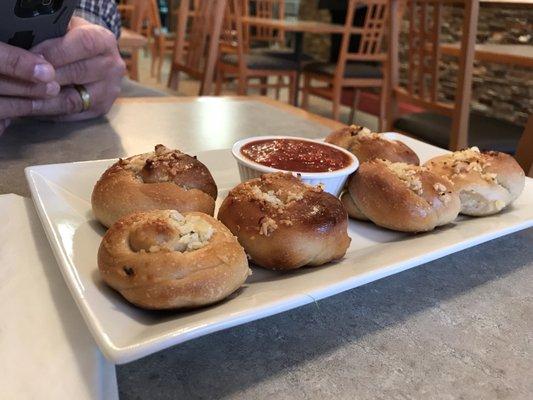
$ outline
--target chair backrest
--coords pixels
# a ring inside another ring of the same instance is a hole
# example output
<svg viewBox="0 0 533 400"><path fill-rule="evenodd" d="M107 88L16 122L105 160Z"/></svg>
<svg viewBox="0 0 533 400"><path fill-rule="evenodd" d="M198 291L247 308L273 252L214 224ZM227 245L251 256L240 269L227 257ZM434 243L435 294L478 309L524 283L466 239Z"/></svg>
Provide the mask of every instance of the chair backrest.
<svg viewBox="0 0 533 400"><path fill-rule="evenodd" d="M343 78L346 65L351 61L386 61L388 55L384 46L384 37L387 30L387 22L389 15L389 5L391 0L369 0L365 1L355 0L349 0L348 6L337 66L336 75ZM355 17L356 9L362 6L366 6L367 10L364 20L363 26L353 26L353 22ZM359 35L360 39L358 48L350 51L350 43L353 35Z"/></svg>
<svg viewBox="0 0 533 400"><path fill-rule="evenodd" d="M243 15L246 16L270 19L284 19L285 15L285 0L244 0L242 7ZM244 40L246 44L251 44L259 42L262 43L273 44L277 43L281 45L285 45L285 31L283 30L260 26L253 26L249 24L245 24L243 27Z"/></svg>
<svg viewBox="0 0 533 400"><path fill-rule="evenodd" d="M121 0L117 5L117 10L119 11L121 19L122 26L125 27L130 28L132 24L132 20L134 11L135 9L134 5L130 4L126 4L128 3L124 0Z"/></svg>
<svg viewBox="0 0 533 400"><path fill-rule="evenodd" d="M204 86L208 92L213 77L218 51L219 40L226 2L225 0L204 0L200 1L182 0L179 7L176 40L173 57L173 64L182 66L184 71L189 74L198 78L202 78L202 84L201 95L204 91ZM187 51L185 51L185 44L188 43Z"/></svg>
<svg viewBox="0 0 533 400"><path fill-rule="evenodd" d="M178 22L180 7L180 1L171 1L168 6L175 7L170 11L169 18L169 28L173 31L175 31ZM189 14L194 12L195 9L199 8L199 4L202 0L191 0L190 5Z"/></svg>
<svg viewBox="0 0 533 400"><path fill-rule="evenodd" d="M196 1L186 0L181 0L178 19L176 47L181 51L175 51L174 56L174 62L201 73L203 69L203 62L205 61L206 49L212 26L210 21L216 0L206 0L199 2L198 8L193 8L197 5ZM185 44L189 44L185 52Z"/></svg>
<svg viewBox="0 0 533 400"><path fill-rule="evenodd" d="M140 34L144 33L147 24L150 24L152 17L151 0L129 0L127 4L133 6L133 9L130 29Z"/></svg>
<svg viewBox="0 0 533 400"><path fill-rule="evenodd" d="M246 41L247 37L244 33L244 27L242 21L243 12L241 0L228 0L223 22L220 40L220 52L223 56L224 53L232 53L237 55L238 61L238 66L241 71L245 69L246 67L244 56L249 47Z"/></svg>
<svg viewBox="0 0 533 400"><path fill-rule="evenodd" d="M479 0L407 0L405 9L409 22L409 30L407 34L407 80L402 85L399 81L399 50L400 22L395 18L391 18L390 30L391 36L389 49L391 62L390 66L392 106L387 123L391 129L395 116L395 100L410 103L431 111L451 117L452 121L452 128L449 147L454 150L468 146L468 134L469 106L471 95L472 75L479 6ZM464 7L462 30L458 63L459 63L457 85L454 102L444 102L439 100L439 72L441 60L441 38L443 7L459 5ZM392 15L398 12L397 5L391 11Z"/></svg>
<svg viewBox="0 0 533 400"><path fill-rule="evenodd" d="M518 144L517 149L515 156L516 160L524 170L527 176L533 177L533 115L530 115L521 138Z"/></svg>
<svg viewBox="0 0 533 400"><path fill-rule="evenodd" d="M149 15L150 27L153 31L160 32L162 28L162 24L160 12L159 11L158 0L147 0L149 3Z"/></svg>

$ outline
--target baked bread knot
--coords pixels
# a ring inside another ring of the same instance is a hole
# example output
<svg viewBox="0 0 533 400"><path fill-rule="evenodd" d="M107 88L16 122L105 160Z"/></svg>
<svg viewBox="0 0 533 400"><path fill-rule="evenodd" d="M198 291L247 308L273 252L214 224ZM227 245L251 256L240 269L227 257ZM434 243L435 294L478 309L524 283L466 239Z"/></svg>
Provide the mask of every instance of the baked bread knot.
<svg viewBox="0 0 533 400"><path fill-rule="evenodd" d="M315 187L305 184L298 178L286 173L266 174L241 184L232 189L219 210L218 217L238 239L254 262L263 267L275 270L289 270L308 265L317 266L344 257L351 240L347 233L347 214L339 200L319 187Z"/></svg>
<svg viewBox="0 0 533 400"><path fill-rule="evenodd" d="M344 207L347 212L348 216L352 218L364 221L370 220L364 214L358 207L354 201L350 193L349 189L347 185L343 191L340 196L340 200Z"/></svg>
<svg viewBox="0 0 533 400"><path fill-rule="evenodd" d="M107 228L120 218L134 212L162 209L174 209L181 212L196 211L203 212L210 215L214 214L215 202L217 195L217 186L207 167L194 157L183 153L178 150L171 150L162 145L157 145L154 152L147 153L120 160L107 169L94 187L92 195L92 206L95 217Z"/></svg>
<svg viewBox="0 0 533 400"><path fill-rule="evenodd" d="M420 232L433 230L435 227L447 224L455 220L460 210L460 202L458 194L449 180L430 172L428 168L400 163L391 163L390 161L377 159L372 161L362 163L357 171L350 179L348 185L348 194L359 212L377 225L394 230L408 232Z"/></svg>
<svg viewBox="0 0 533 400"><path fill-rule="evenodd" d="M413 150L401 141L388 139L384 134L376 133L365 127L352 125L333 132L328 135L324 141L341 147L353 153L358 159L360 163L378 158L388 160L392 162L403 162L409 164L419 165L419 158Z"/></svg>
<svg viewBox="0 0 533 400"><path fill-rule="evenodd" d="M198 212L180 213L174 210L156 210L131 214L121 219L111 226L102 240L98 254L98 266L102 279L131 303L146 309L169 309L198 307L220 301L239 288L250 274L247 257L237 240L225 226L209 215Z"/></svg>
<svg viewBox="0 0 533 400"><path fill-rule="evenodd" d="M461 214L473 216L483 216L498 213L519 197L524 188L525 182L525 173L513 157L507 154L493 151L485 152L480 152L476 146L468 149L436 157L430 160L425 164L432 172L446 177L452 181L459 193L461 201Z"/></svg>

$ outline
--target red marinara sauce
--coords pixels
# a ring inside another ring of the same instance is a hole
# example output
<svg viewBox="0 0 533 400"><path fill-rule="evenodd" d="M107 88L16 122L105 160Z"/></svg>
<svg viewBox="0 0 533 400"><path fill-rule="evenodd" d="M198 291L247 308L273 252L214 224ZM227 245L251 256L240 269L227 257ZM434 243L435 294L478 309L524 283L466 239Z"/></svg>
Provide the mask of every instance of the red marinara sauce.
<svg viewBox="0 0 533 400"><path fill-rule="evenodd" d="M240 151L242 155L251 160L262 165L286 171L301 172L329 172L339 170L348 166L352 163L351 158L343 152L334 148L320 143L301 140L280 138L281 139L267 139L250 142L241 147Z"/></svg>

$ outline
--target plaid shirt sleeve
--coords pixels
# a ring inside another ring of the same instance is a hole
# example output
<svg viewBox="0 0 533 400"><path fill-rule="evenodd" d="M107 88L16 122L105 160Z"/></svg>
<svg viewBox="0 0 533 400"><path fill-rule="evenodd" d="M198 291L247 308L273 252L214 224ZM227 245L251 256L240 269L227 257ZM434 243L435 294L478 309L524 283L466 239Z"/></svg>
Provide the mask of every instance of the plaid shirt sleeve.
<svg viewBox="0 0 533 400"><path fill-rule="evenodd" d="M74 14L76 16L81 17L88 21L105 27L112 31L117 37L120 35L120 15L117 9L116 2L113 0L81 0Z"/></svg>

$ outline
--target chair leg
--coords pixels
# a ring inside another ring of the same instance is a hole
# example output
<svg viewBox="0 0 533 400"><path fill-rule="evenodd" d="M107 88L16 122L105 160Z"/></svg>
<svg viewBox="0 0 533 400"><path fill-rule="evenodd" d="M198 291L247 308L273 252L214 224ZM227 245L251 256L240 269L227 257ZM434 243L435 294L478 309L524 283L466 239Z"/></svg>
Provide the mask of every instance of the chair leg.
<svg viewBox="0 0 533 400"><path fill-rule="evenodd" d="M164 48L161 48L159 54L158 58L157 71L157 75L156 75L158 84L159 83L161 83L162 79L162 72L163 64L165 56Z"/></svg>
<svg viewBox="0 0 533 400"><path fill-rule="evenodd" d="M350 115L349 120L352 125L354 123L358 107L359 107L360 94L360 90L355 88L354 89L354 94Z"/></svg>
<svg viewBox="0 0 533 400"><path fill-rule="evenodd" d="M277 78L276 88L275 95L276 100L279 100L280 98L281 88L283 87L284 81L282 74L281 76L280 74Z"/></svg>
<svg viewBox="0 0 533 400"><path fill-rule="evenodd" d="M152 58L151 62L150 75L152 78L155 77L155 73L157 61L157 55L156 57L154 53L152 53Z"/></svg>
<svg viewBox="0 0 533 400"><path fill-rule="evenodd" d="M386 122L387 114L387 103L388 99L387 90L387 85L388 84L384 83L381 88L380 93L380 108L379 113L378 130L381 132L385 131L387 126L387 120Z"/></svg>
<svg viewBox="0 0 533 400"><path fill-rule="evenodd" d="M167 85L171 90L177 91L179 90L180 78L180 71L173 65L172 64L170 71L168 80Z"/></svg>
<svg viewBox="0 0 533 400"><path fill-rule="evenodd" d="M333 87L332 108L332 118L337 121L339 121L340 117L341 92L342 87L334 85Z"/></svg>
<svg viewBox="0 0 533 400"><path fill-rule="evenodd" d="M216 96L220 96L221 94L224 77L224 74L222 70L220 69L218 69L216 75L216 81L215 94Z"/></svg>
<svg viewBox="0 0 533 400"><path fill-rule="evenodd" d="M267 96L268 92L268 90L266 86L268 83L268 77L261 77L260 79L259 77L260 84L266 87L261 87L260 90L260 94L263 96Z"/></svg>
<svg viewBox="0 0 533 400"><path fill-rule="evenodd" d="M173 89L174 89L175 81L175 72L174 65L175 64L171 63L169 74L167 81L167 87Z"/></svg>
<svg viewBox="0 0 533 400"><path fill-rule="evenodd" d="M150 73L151 77L155 77L155 68L157 61L157 55L156 42L155 40L151 43L150 48L151 62L151 66Z"/></svg>
<svg viewBox="0 0 533 400"><path fill-rule="evenodd" d="M288 101L290 104L295 105L297 104L297 97L296 99L297 93L297 76L294 72L289 77L289 90L288 97L289 95Z"/></svg>
<svg viewBox="0 0 533 400"><path fill-rule="evenodd" d="M306 74L304 74L304 84L302 92L302 103L301 105L303 109L308 110L309 106L309 90L311 82L310 76Z"/></svg>
<svg viewBox="0 0 533 400"><path fill-rule="evenodd" d="M240 73L238 77L237 90L237 94L242 96L247 94L248 82L248 77L242 76Z"/></svg>
<svg viewBox="0 0 533 400"><path fill-rule="evenodd" d="M382 92L384 95L383 102L384 123L385 121L384 128L385 131L393 131L393 127L394 121L397 115L398 109L398 104L397 97L394 93L391 87L391 80L388 73L387 74L388 69L384 68L385 73L384 76L384 81L382 87Z"/></svg>
<svg viewBox="0 0 533 400"><path fill-rule="evenodd" d="M139 70L138 66L139 60L139 50L134 50L132 53L132 60L130 74L130 78L135 81L139 81Z"/></svg>

